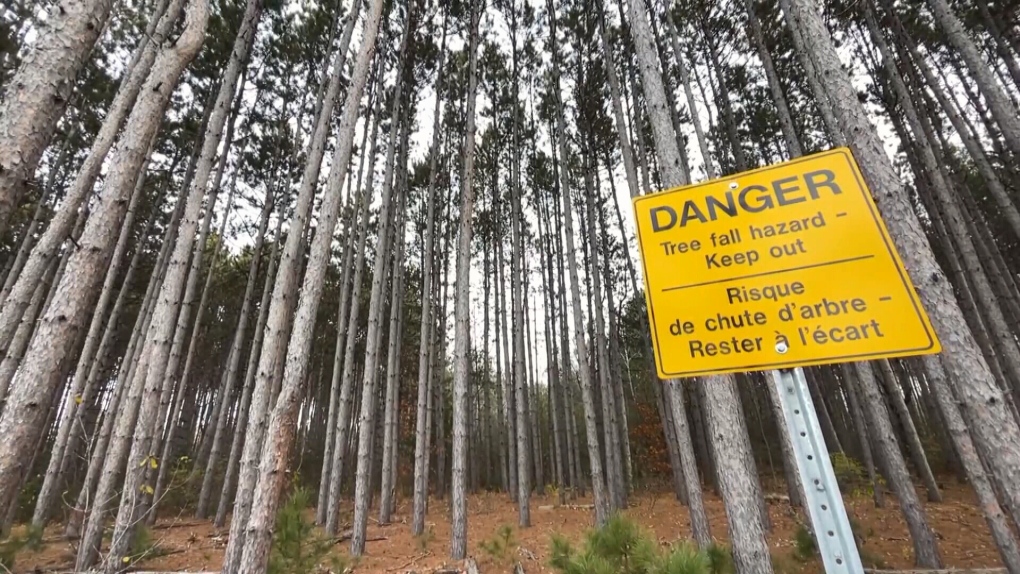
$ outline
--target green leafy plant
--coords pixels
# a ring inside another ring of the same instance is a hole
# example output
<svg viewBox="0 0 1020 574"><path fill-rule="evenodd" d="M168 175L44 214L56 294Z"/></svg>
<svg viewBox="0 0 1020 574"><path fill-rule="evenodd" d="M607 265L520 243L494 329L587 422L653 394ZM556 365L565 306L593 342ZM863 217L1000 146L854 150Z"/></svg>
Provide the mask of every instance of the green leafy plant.
<svg viewBox="0 0 1020 574"><path fill-rule="evenodd" d="M11 534L6 540L0 541L0 571L9 571L13 569L15 563L16 557L21 551L26 549L33 552L41 550L43 545L43 531L42 527L29 525L21 534Z"/></svg>
<svg viewBox="0 0 1020 574"><path fill-rule="evenodd" d="M192 460L187 456L182 456L170 463L169 476L165 490L161 495L160 508L168 512L178 513L183 510L194 507L197 503L198 496L201 483L201 472L195 475L198 480L189 480L192 476ZM149 461L153 472L158 472L157 468L161 462L152 457Z"/></svg>
<svg viewBox="0 0 1020 574"><path fill-rule="evenodd" d="M712 559L709 553L701 551L688 544L680 544L664 552L656 543L631 520L621 515L614 515L601 528L589 531L582 549L578 552L564 539L554 535L552 539L549 565L562 574L713 574L727 571L712 569Z"/></svg>
<svg viewBox="0 0 1020 574"><path fill-rule="evenodd" d="M839 485L842 491L851 493L855 496L868 496L872 494L873 490L871 482L865 469L858 461L840 452L830 454L830 460ZM879 485L883 482L879 476Z"/></svg>
<svg viewBox="0 0 1020 574"><path fill-rule="evenodd" d="M803 566L800 560L788 554L776 554L774 553L770 556L774 574L796 574L800 572Z"/></svg>
<svg viewBox="0 0 1020 574"><path fill-rule="evenodd" d="M293 490L287 502L278 510L267 574L302 574L316 571L322 561L329 556L333 541L320 535L315 531L314 524L305 518L304 510L310 505L310 494L306 489L298 487ZM332 556L331 561L332 565L331 570L335 572L344 572L345 565L339 556Z"/></svg>
<svg viewBox="0 0 1020 574"><path fill-rule="evenodd" d="M794 556L802 562L810 560L817 555L817 549L816 542L813 535L805 525L799 524L794 534L794 544L795 542Z"/></svg>
<svg viewBox="0 0 1020 574"><path fill-rule="evenodd" d="M553 484L546 484L544 487L545 496L555 501L558 501L559 488Z"/></svg>
<svg viewBox="0 0 1020 574"><path fill-rule="evenodd" d="M866 568L874 569L878 570L887 569L888 565L884 559L884 558L873 553L869 550L859 546L859 555L862 561L862 565Z"/></svg>
<svg viewBox="0 0 1020 574"><path fill-rule="evenodd" d="M506 564L512 556L513 550L516 546L512 528L507 525L500 526L492 540L480 540L479 547L494 560L501 564Z"/></svg>
<svg viewBox="0 0 1020 574"><path fill-rule="evenodd" d="M730 574L734 569L731 549L727 546L716 543L712 543L705 551L707 557L709 562L709 572L712 574Z"/></svg>
<svg viewBox="0 0 1020 574"><path fill-rule="evenodd" d="M684 543L676 546L667 554L660 559L651 570L651 574L705 574L709 572L710 564L708 556L688 543Z"/></svg>

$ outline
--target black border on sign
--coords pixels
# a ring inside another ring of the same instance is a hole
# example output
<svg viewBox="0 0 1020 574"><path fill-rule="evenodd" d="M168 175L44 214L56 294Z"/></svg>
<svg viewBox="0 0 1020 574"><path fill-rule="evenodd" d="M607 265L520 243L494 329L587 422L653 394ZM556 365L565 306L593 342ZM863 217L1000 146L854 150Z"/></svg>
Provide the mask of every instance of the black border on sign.
<svg viewBox="0 0 1020 574"><path fill-rule="evenodd" d="M644 276L646 305L648 312L652 334L655 342L655 358L660 375L672 378L767 370L863 360L897 354L901 356L911 356L925 354L937 346L937 340L926 314L920 306L914 287L905 271L904 265L891 241L880 214L850 149L846 147L840 147L793 160L700 183L671 189L656 193L637 197L631 201L635 210L635 225ZM654 328L655 318L648 280L648 269L641 244L641 227L637 220L636 204L647 199L659 199L662 195L682 192L727 180L765 172L781 167L787 167L829 155L841 155L847 162L890 257L910 298L911 303L928 339L927 346L887 351L849 355L842 355L795 361L777 362L729 367L717 369L695 370L667 373L663 366L657 328Z"/></svg>

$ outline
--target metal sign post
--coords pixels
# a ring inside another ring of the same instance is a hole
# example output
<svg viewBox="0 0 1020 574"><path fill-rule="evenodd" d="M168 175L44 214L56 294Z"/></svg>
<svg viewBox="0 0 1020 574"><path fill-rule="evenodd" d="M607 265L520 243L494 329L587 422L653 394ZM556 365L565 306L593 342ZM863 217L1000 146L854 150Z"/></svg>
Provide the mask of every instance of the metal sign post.
<svg viewBox="0 0 1020 574"><path fill-rule="evenodd" d="M777 388L787 428L791 436L791 442L800 478L804 488L804 505L808 512L823 563L827 574L863 574L863 567L850 524L831 463L818 418L801 368L772 371L772 382Z"/></svg>

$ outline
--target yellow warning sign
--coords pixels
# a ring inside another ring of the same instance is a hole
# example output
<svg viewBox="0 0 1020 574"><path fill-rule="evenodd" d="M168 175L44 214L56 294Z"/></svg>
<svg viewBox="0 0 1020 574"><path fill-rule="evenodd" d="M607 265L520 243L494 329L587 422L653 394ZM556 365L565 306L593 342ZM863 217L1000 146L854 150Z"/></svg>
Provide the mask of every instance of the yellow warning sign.
<svg viewBox="0 0 1020 574"><path fill-rule="evenodd" d="M838 149L700 184L636 198L633 202L645 282L646 298L658 373L665 378L760 370L935 353L942 349L849 149Z"/></svg>

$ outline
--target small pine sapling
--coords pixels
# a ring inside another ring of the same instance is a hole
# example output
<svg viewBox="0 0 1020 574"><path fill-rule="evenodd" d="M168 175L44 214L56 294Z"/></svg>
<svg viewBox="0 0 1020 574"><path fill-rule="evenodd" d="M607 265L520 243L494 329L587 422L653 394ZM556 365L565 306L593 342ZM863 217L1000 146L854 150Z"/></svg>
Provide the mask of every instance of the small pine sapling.
<svg viewBox="0 0 1020 574"><path fill-rule="evenodd" d="M506 564L513 555L513 551L516 546L512 528L507 525L500 526L492 540L480 540L479 547L495 561L500 564Z"/></svg>
<svg viewBox="0 0 1020 574"><path fill-rule="evenodd" d="M329 556L333 544L332 540L318 535L315 531L314 524L304 516L310 502L310 495L306 489L299 487L294 489L287 501L279 510L277 515L272 547L267 574L303 574L318 571L321 562ZM342 559L334 555L331 559L331 571L342 573L345 569Z"/></svg>

